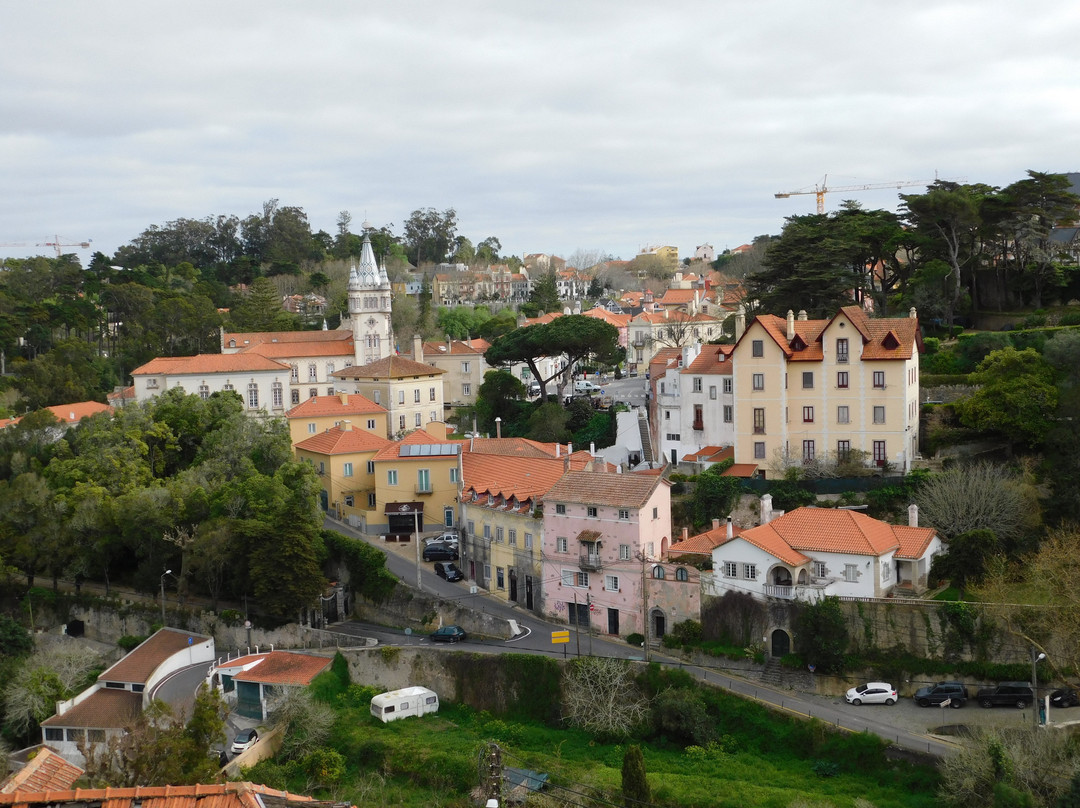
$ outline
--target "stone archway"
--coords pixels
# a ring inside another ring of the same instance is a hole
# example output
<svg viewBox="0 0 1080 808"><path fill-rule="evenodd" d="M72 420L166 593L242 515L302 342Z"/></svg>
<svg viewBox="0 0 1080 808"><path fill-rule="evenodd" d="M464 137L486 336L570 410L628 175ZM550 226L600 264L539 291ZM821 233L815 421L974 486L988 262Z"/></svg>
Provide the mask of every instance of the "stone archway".
<svg viewBox="0 0 1080 808"><path fill-rule="evenodd" d="M785 656L791 652L791 639L789 634L783 629L777 628L771 632L770 656L778 659Z"/></svg>
<svg viewBox="0 0 1080 808"><path fill-rule="evenodd" d="M650 614L650 619L651 639L656 640L660 640L666 633L666 617L663 611L658 608L654 608Z"/></svg>

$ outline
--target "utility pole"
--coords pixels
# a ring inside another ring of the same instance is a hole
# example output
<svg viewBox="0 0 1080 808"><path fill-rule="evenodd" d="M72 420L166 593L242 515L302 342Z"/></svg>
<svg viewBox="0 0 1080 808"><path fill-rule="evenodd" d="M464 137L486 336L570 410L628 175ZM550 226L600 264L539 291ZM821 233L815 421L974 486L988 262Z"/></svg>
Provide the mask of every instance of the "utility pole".
<svg viewBox="0 0 1080 808"><path fill-rule="evenodd" d="M493 742L488 744L488 759L487 790L488 798L487 805L491 806L493 801L496 807L502 803L502 784L503 776L500 747Z"/></svg>

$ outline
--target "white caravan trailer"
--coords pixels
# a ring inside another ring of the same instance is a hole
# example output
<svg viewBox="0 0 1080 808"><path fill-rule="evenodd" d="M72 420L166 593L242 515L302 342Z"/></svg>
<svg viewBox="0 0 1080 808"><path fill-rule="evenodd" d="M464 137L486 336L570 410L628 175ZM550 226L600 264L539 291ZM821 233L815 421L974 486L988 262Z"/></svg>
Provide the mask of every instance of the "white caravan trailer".
<svg viewBox="0 0 1080 808"><path fill-rule="evenodd" d="M400 689L381 694L372 698L370 709L372 715L378 718L385 723L394 720L411 716L420 716L439 711L439 699L435 692L427 688L415 686Z"/></svg>

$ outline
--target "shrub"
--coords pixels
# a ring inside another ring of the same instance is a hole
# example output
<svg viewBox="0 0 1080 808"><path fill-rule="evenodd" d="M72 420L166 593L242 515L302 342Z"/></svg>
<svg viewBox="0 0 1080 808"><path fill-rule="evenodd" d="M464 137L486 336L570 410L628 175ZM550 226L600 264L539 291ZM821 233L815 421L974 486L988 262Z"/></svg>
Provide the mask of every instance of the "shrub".
<svg viewBox="0 0 1080 808"><path fill-rule="evenodd" d="M626 642L630 645L636 647L642 647L645 639L643 635L639 633L632 633L626 636Z"/></svg>
<svg viewBox="0 0 1080 808"><path fill-rule="evenodd" d="M117 645L126 652L129 652L146 640L147 638L143 636L126 635L121 637L117 640Z"/></svg>

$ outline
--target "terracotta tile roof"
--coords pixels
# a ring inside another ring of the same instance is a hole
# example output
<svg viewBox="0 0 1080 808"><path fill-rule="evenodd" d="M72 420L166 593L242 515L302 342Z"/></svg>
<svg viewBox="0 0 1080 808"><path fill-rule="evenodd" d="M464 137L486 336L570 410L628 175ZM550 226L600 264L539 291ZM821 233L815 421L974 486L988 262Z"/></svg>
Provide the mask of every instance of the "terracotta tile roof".
<svg viewBox="0 0 1080 808"><path fill-rule="evenodd" d="M446 445L455 444L461 447L466 441L452 441L436 437L421 429L416 429L398 441L392 442L377 453L373 459L379 461L398 458L402 458L401 447L409 445L423 445L430 444ZM408 457L404 459L423 459L429 462L433 459L430 455L422 457ZM456 455L444 455L446 459L456 458ZM459 452L463 450L459 448Z"/></svg>
<svg viewBox="0 0 1080 808"><path fill-rule="evenodd" d="M319 417L345 417L349 415L372 414L386 413L387 409L358 393L342 393L331 396L317 396L311 397L286 412L286 418Z"/></svg>
<svg viewBox="0 0 1080 808"><path fill-rule="evenodd" d="M69 762L49 747L42 745L27 750L31 755L23 767L12 773L0 786L0 793L10 793L15 791L36 792L59 791L69 789L85 773L83 769Z"/></svg>
<svg viewBox="0 0 1080 808"><path fill-rule="evenodd" d="M630 320L630 316L626 314L617 314L609 311L601 307L595 307L584 312L584 316L587 316L602 320L618 328L626 328Z"/></svg>
<svg viewBox="0 0 1080 808"><path fill-rule="evenodd" d="M195 643L205 642L211 638L205 636L170 628L162 628L97 677L99 681L111 681L144 684L157 667L171 656Z"/></svg>
<svg viewBox="0 0 1080 808"><path fill-rule="evenodd" d="M318 342L351 341L353 337L352 331L347 329L329 330L272 332L247 332L227 333L223 335L224 344L228 350L230 341L235 340L237 349L248 348L254 345L265 343L303 343Z"/></svg>
<svg viewBox="0 0 1080 808"><path fill-rule="evenodd" d="M236 681L248 681L269 684L309 685L314 677L330 666L331 662L330 658L282 651L276 651L265 654L252 655L251 659L259 659L256 665L234 675ZM247 657L242 657L237 660L231 660L229 666L242 663Z"/></svg>
<svg viewBox="0 0 1080 808"><path fill-rule="evenodd" d="M102 412L113 413L115 409L110 405L92 401L67 404L44 407L49 411L62 423L73 425L79 423L82 419ZM20 421L22 417L17 417L0 421L0 428L16 424Z"/></svg>
<svg viewBox="0 0 1080 808"><path fill-rule="evenodd" d="M125 401L135 401L135 390L134 385L130 385L106 394L107 401L114 406L118 406Z"/></svg>
<svg viewBox="0 0 1080 808"><path fill-rule="evenodd" d="M519 457L549 458L562 457L568 451L567 447L560 444L539 442L523 438L510 437L506 438L474 438L467 441L463 444L463 453L490 454Z"/></svg>
<svg viewBox="0 0 1080 808"><path fill-rule="evenodd" d="M695 299L695 291L700 296L700 290L688 289L667 289L658 302L662 305L684 305L691 302Z"/></svg>
<svg viewBox="0 0 1080 808"><path fill-rule="evenodd" d="M667 553L668 558L687 554L702 555L710 555L712 550L728 541L726 523L720 526L690 537L684 541L677 542L669 546ZM742 528L733 526L733 538L739 536L742 532Z"/></svg>
<svg viewBox="0 0 1080 808"><path fill-rule="evenodd" d="M734 463L723 472L721 476L731 476L747 478L753 477L758 468L757 464L749 463Z"/></svg>
<svg viewBox="0 0 1080 808"><path fill-rule="evenodd" d="M707 446L692 453L685 455L682 459L688 462L720 462L726 459L734 457L734 448L731 446L726 447L720 446Z"/></svg>
<svg viewBox="0 0 1080 808"><path fill-rule="evenodd" d="M899 548L894 554L894 558L917 559L922 558L937 532L932 528L901 526L892 526L899 543Z"/></svg>
<svg viewBox="0 0 1080 808"><path fill-rule="evenodd" d="M470 452L462 455L462 476L464 488L480 494L489 494L509 500L515 497L519 500L541 497L565 474L564 459L513 456ZM578 460L574 465L575 471L583 468L584 463Z"/></svg>
<svg viewBox="0 0 1080 808"><path fill-rule="evenodd" d="M423 351L425 358L436 358L440 356L476 356L484 353L490 345L485 340L475 339L473 340L453 340L447 341L427 342L423 343Z"/></svg>
<svg viewBox="0 0 1080 808"><path fill-rule="evenodd" d="M805 559L801 552L828 552L872 556L876 557L901 548L896 527L851 510L811 507L802 507L778 517L763 525L743 531L742 538L783 559L797 554Z"/></svg>
<svg viewBox="0 0 1080 808"><path fill-rule="evenodd" d="M789 361L821 361L824 357L819 337L829 321L823 320L794 320L794 329L796 337L805 347L796 351L787 337L787 319L771 315L759 315L756 319L781 348Z"/></svg>
<svg viewBox="0 0 1080 808"><path fill-rule="evenodd" d="M338 455L368 452L378 452L394 443L386 438L367 431L355 428L346 430L336 426L294 444L296 449L327 455Z"/></svg>
<svg viewBox="0 0 1080 808"><path fill-rule="evenodd" d="M544 499L554 502L568 502L606 506L623 506L631 508L639 508L645 505L659 485L666 483L661 476L583 471L568 471L548 492Z"/></svg>
<svg viewBox="0 0 1080 808"><path fill-rule="evenodd" d="M315 357L354 357L353 344L339 341L307 342L260 342L238 352L242 354L256 354L270 358Z"/></svg>
<svg viewBox="0 0 1080 808"><path fill-rule="evenodd" d="M840 309L843 313L861 333L863 337L862 359L867 360L890 359L910 359L914 351L921 349L921 335L916 318L869 318L864 310L857 306L847 306ZM889 339L890 333L894 339Z"/></svg>
<svg viewBox="0 0 1080 808"><path fill-rule="evenodd" d="M55 808L59 805L69 808L277 808L293 805L345 808L348 804L314 800L310 797L291 793L248 782L227 782L229 783L150 787L87 789L45 792L18 791L0 795L0 805L10 805L22 808Z"/></svg>
<svg viewBox="0 0 1080 808"><path fill-rule="evenodd" d="M48 726L116 729L123 728L132 723L142 710L142 694L126 690L112 689L102 687L61 715L55 715L41 722L41 726Z"/></svg>
<svg viewBox="0 0 1080 808"><path fill-rule="evenodd" d="M355 366L336 371L332 375L337 378L348 379L379 379L425 377L441 375L447 371L401 356L393 355L361 366Z"/></svg>
<svg viewBox="0 0 1080 808"><path fill-rule="evenodd" d="M685 374L688 373L706 375L732 375L732 363L729 358L735 346L729 345L704 345L697 358L681 371Z"/></svg>
<svg viewBox="0 0 1080 808"><path fill-rule="evenodd" d="M576 536L576 540L580 542L597 542L603 535L601 531L591 529L582 531Z"/></svg>
<svg viewBox="0 0 1080 808"><path fill-rule="evenodd" d="M182 357L159 357L148 362L132 371L132 376L155 375L206 374L211 373L289 370L289 365L267 357L252 353L239 353L235 354L204 354Z"/></svg>

